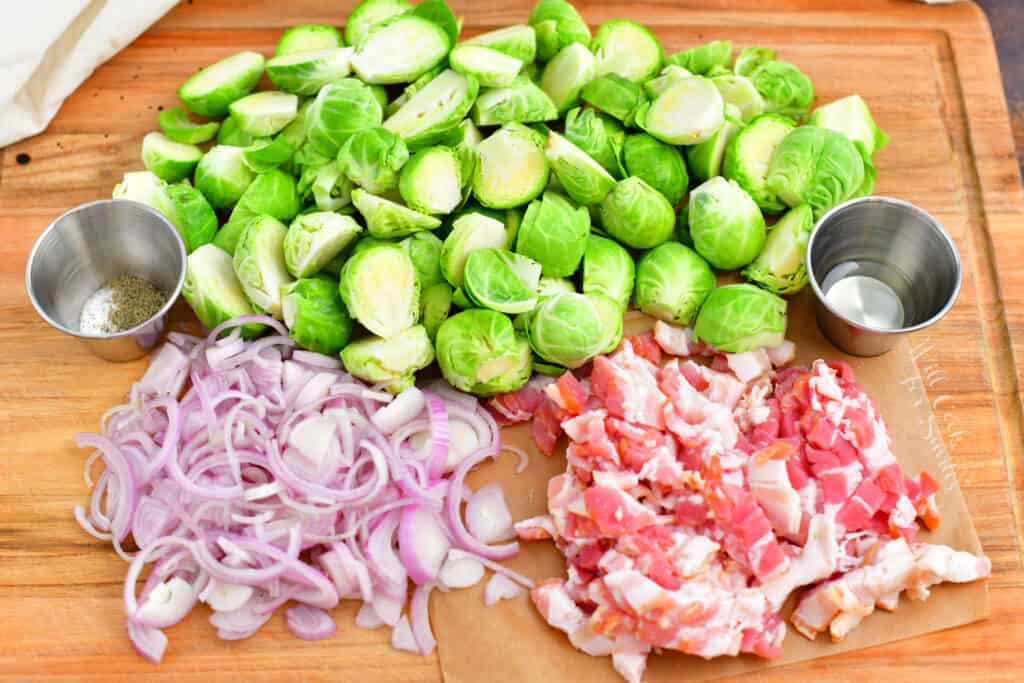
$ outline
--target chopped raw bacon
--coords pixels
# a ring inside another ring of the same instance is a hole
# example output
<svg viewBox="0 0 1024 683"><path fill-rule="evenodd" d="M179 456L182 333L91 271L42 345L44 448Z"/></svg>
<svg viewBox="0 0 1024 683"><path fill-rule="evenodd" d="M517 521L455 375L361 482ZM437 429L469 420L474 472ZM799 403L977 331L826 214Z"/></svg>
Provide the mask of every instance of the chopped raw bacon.
<svg viewBox="0 0 1024 683"><path fill-rule="evenodd" d="M534 407L533 433L542 452L552 453L562 432L568 437L566 471L548 482L548 514L519 522L514 528L522 540L552 539L567 560L567 579L542 582L531 593L544 620L566 633L573 646L594 656L612 656L614 666L628 682L640 683L651 650L671 649L708 658L748 653L770 658L781 654L786 628L778 611L794 591L805 589L790 620L808 638L825 631L841 640L877 607L895 609L904 590L911 599L926 599L934 583L971 581L988 576L991 566L986 558L913 541L921 520L930 530L938 524L937 483L926 473L908 477L896 459L878 406L855 381L848 363L816 361L810 368L780 367L794 358L793 344L737 354L720 354L693 340L692 331L659 322L652 333L626 338L614 354L595 358L586 381L568 373L547 387ZM491 400L507 419L536 398L525 390ZM711 365L673 357L659 368L662 354L713 357Z"/></svg>
<svg viewBox="0 0 1024 683"><path fill-rule="evenodd" d="M484 404L499 424L504 425L514 424L529 421L534 415L544 399L544 387L552 382L551 378L538 375L517 391L498 395L491 398Z"/></svg>

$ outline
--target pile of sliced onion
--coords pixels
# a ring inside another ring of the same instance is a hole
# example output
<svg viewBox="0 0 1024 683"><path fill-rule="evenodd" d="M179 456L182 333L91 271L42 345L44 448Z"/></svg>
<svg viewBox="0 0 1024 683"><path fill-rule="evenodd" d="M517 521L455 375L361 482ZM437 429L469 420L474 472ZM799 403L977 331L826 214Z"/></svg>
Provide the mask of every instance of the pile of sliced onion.
<svg viewBox="0 0 1024 683"><path fill-rule="evenodd" d="M168 642L163 630L183 619L199 601L208 604L218 637L231 640L250 637L285 603L288 628L299 638L316 640L333 636L337 626L328 611L344 598L363 601L355 625L366 628L391 627L394 647L429 654L436 647L426 606L434 586L449 590L478 583L485 565L509 580L530 587L530 580L495 563L519 551L512 539L511 520L500 486L490 485L474 493L464 483L470 469L501 452L498 426L476 400L444 386L430 392L412 388L396 397L347 376L336 359L296 349L279 322L262 316L244 316L221 325L204 338L172 333L130 395L130 401L106 413L100 434L79 434L78 445L95 450L86 465L86 483L93 488L90 505L75 507L75 517L88 533L111 544L130 564L123 589L129 637L137 650L148 660L160 662ZM239 326L252 323L268 325L271 334L255 341L242 340ZM495 600L513 594L506 580L488 591ZM94 481L91 468L98 459L106 466ZM148 565L150 569L139 594L136 587ZM409 600L409 581L416 585Z"/></svg>

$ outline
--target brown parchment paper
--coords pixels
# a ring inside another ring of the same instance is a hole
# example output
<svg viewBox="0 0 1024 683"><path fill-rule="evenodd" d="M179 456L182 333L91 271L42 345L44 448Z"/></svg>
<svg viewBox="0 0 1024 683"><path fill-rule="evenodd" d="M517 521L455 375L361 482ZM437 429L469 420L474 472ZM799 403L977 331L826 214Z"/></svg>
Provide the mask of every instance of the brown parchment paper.
<svg viewBox="0 0 1024 683"><path fill-rule="evenodd" d="M483 582L472 588L448 593L434 592L431 618L437 635L442 672L446 683L558 683L563 682L620 683L609 657L592 657L575 650L562 632L549 627L537 614L527 593L489 608L483 602ZM895 454L909 474L926 469L942 486L936 498L943 518L939 530L919 534L918 539L980 554L982 550L953 470L922 388L907 338L882 357L863 359L843 355L822 337L815 324L809 292L791 300L788 336L798 344L797 362L806 364L817 358L848 360L854 368L857 379L878 402L888 424ZM790 628L784 644L784 654L773 661L750 655L709 661L677 653L651 654L644 679L646 683L702 681L821 657L903 639L984 619L989 615L987 584L983 581L971 584L937 586L928 602L916 602L903 598L894 614L878 610L842 642L833 644L825 634L812 643ZM545 513L547 480L565 469L564 453L560 448L552 458L537 454L525 425L504 429L503 439L532 453L530 465L522 475L514 475L516 457L507 453L470 476L474 488L488 481L501 480L515 520ZM522 552L506 564L536 580L566 576L563 559L551 542L522 543ZM627 322L627 331L634 333L651 326L648 320ZM792 609L793 597L784 614Z"/></svg>

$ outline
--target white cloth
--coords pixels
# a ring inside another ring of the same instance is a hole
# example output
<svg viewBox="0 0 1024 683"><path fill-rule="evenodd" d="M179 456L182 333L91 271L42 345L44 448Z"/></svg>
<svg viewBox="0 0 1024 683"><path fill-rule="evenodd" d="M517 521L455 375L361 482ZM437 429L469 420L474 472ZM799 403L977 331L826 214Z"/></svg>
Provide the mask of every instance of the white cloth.
<svg viewBox="0 0 1024 683"><path fill-rule="evenodd" d="M0 148L44 130L67 97L100 65L126 46L176 4L179 0L0 0L0 144Z"/></svg>

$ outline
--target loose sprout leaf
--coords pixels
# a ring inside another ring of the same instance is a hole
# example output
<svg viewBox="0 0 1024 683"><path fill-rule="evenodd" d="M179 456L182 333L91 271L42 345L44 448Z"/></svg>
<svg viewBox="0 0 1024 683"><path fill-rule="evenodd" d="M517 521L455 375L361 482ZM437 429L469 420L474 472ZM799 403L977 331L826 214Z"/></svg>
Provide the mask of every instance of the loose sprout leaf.
<svg viewBox="0 0 1024 683"><path fill-rule="evenodd" d="M341 173L341 169L335 163L328 163L318 169L314 172L311 188L316 207L322 211L336 211L348 205L352 202L353 187L351 181Z"/></svg>
<svg viewBox="0 0 1024 683"><path fill-rule="evenodd" d="M351 71L351 61L354 48L346 47L333 47L324 49L287 54L270 59L266 64L267 77L281 90L298 95L315 95L324 85L349 75Z"/></svg>
<svg viewBox="0 0 1024 683"><path fill-rule="evenodd" d="M786 206L767 185L769 165L777 148L784 138L795 128L795 124L789 118L776 114L766 114L756 118L736 134L732 141L726 149L721 173L728 179L736 181L754 200L763 211L771 213L781 212Z"/></svg>
<svg viewBox="0 0 1024 683"><path fill-rule="evenodd" d="M463 287L465 265L470 253L476 249L488 247L503 248L506 243L505 227L502 222L481 213L471 212L460 217L454 221L451 232L444 241L440 257L440 266L445 279L455 288Z"/></svg>
<svg viewBox="0 0 1024 683"><path fill-rule="evenodd" d="M532 202L527 209L519 229L516 244L517 252L532 259L541 265L543 274L548 277L568 277L577 270L583 257L590 228L590 216L585 208L575 206L560 194L548 190L542 199Z"/></svg>
<svg viewBox="0 0 1024 683"><path fill-rule="evenodd" d="M727 105L731 104L739 109L741 120L747 122L763 113L765 108L764 100L751 80L743 76L732 74L726 74L713 77L712 82L722 95L723 99Z"/></svg>
<svg viewBox="0 0 1024 683"><path fill-rule="evenodd" d="M768 235L764 248L755 260L744 269L742 274L748 280L776 294L785 295L796 293L808 283L808 275L806 269L806 248L814 223L813 212L807 204L791 209L778 220Z"/></svg>
<svg viewBox="0 0 1024 683"><path fill-rule="evenodd" d="M233 255L243 233L249 222L257 217L246 211L239 211L237 205L235 210L232 214L228 221L219 229L212 243L229 254Z"/></svg>
<svg viewBox="0 0 1024 683"><path fill-rule="evenodd" d="M478 161L474 176L473 193L482 205L492 208L511 208L525 204L541 194L547 184L549 176L549 166L543 150L544 140L537 132L518 124L507 124L477 145Z"/></svg>
<svg viewBox="0 0 1024 683"><path fill-rule="evenodd" d="M765 112L776 113L794 118L802 117L811 107L815 94L813 83L801 70L791 63L783 61L768 61L759 66L748 76L764 99Z"/></svg>
<svg viewBox="0 0 1024 683"><path fill-rule="evenodd" d="M567 45L577 42L589 47L591 39L591 34L588 26L575 7L565 0L538 0L529 16L528 22L536 31L537 55L541 61L548 61Z"/></svg>
<svg viewBox="0 0 1024 683"><path fill-rule="evenodd" d="M642 86L615 73L610 73L598 77L586 84L581 91L582 99L596 109L615 118L630 127L634 124L636 113L648 102Z"/></svg>
<svg viewBox="0 0 1024 683"><path fill-rule="evenodd" d="M648 97L655 100L657 97L680 81L695 76L690 71L682 67L674 65L669 65L664 67L658 76L644 82L644 89Z"/></svg>
<svg viewBox="0 0 1024 683"><path fill-rule="evenodd" d="M180 233L185 244L187 253L191 253L203 245L212 242L217 232L218 225L217 216L207 200L195 187L184 184L176 184L166 187L166 193L173 209L173 215L169 217Z"/></svg>
<svg viewBox="0 0 1024 683"><path fill-rule="evenodd" d="M356 47L361 44L373 28L390 18L405 13L413 6L404 0L364 0L353 10L345 24L345 38L348 44Z"/></svg>
<svg viewBox="0 0 1024 683"><path fill-rule="evenodd" d="M438 329L448 317L452 308L453 288L446 282L437 282L421 292L421 318L422 324L431 342L435 341Z"/></svg>
<svg viewBox="0 0 1024 683"><path fill-rule="evenodd" d="M389 338L370 337L349 343L341 352L340 357L347 372L360 379L373 384L383 384L385 389L394 394L399 394L413 385L415 373L431 364L435 357L429 336L423 325L415 325Z"/></svg>
<svg viewBox="0 0 1024 683"><path fill-rule="evenodd" d="M555 120L558 116L558 109L552 100L537 84L525 77L519 76L509 86L487 89L480 94L473 108L473 119L477 126L489 126L510 123L535 123Z"/></svg>
<svg viewBox="0 0 1024 683"><path fill-rule="evenodd" d="M807 121L811 125L826 128L842 133L853 142L862 144L869 157L888 143L889 137L876 124L865 101L858 95L851 95L816 108Z"/></svg>
<svg viewBox="0 0 1024 683"><path fill-rule="evenodd" d="M540 80L540 87L551 99L560 115L579 104L581 91L585 85L593 79L596 74L596 60L593 54L581 43L573 43L560 50L545 67Z"/></svg>
<svg viewBox="0 0 1024 683"><path fill-rule="evenodd" d="M373 195L361 189L357 189L352 192L352 202L366 221L368 233L380 239L401 238L422 230L432 230L442 225L439 219L379 196Z"/></svg>
<svg viewBox="0 0 1024 683"><path fill-rule="evenodd" d="M742 49L737 57L733 66L733 70L736 74L749 77L754 70L762 64L776 59L776 51L767 47L746 47Z"/></svg>
<svg viewBox="0 0 1024 683"><path fill-rule="evenodd" d="M434 144L447 133L457 127L473 106L480 88L476 79L449 69L442 72L417 92L395 113L384 122L384 127L399 135L411 149Z"/></svg>
<svg viewBox="0 0 1024 683"><path fill-rule="evenodd" d="M462 203L462 165L456 153L447 147L432 147L418 151L402 169L399 187L401 195L409 207L423 213L434 215L450 213Z"/></svg>
<svg viewBox="0 0 1024 683"><path fill-rule="evenodd" d="M355 78L344 78L322 87L307 113L307 146L313 152L329 159L334 159L343 143L354 133L364 129L381 126L384 111L369 86Z"/></svg>
<svg viewBox="0 0 1024 683"><path fill-rule="evenodd" d="M527 334L531 348L543 360L573 369L579 367L592 357L600 352L606 342L600 313L592 299L585 295L574 293L563 293L546 299L538 304L534 312L527 320Z"/></svg>
<svg viewBox="0 0 1024 683"><path fill-rule="evenodd" d="M766 232L764 219L757 205L747 192L735 182L719 176L710 179L690 192L688 219L689 231L697 252L716 268L726 270L734 270L751 262L761 251L764 245Z"/></svg>
<svg viewBox="0 0 1024 683"><path fill-rule="evenodd" d="M255 87L263 73L265 61L263 56L255 52L248 51L233 55L203 69L186 80L178 90L178 96L189 110L199 115L215 117L225 116L228 112L230 104L251 92Z"/></svg>
<svg viewBox="0 0 1024 683"><path fill-rule="evenodd" d="M192 122L189 118L188 112L182 107L172 107L159 112L159 124L164 135L175 142L187 144L199 144L213 139L217 134L221 124L216 121L201 123Z"/></svg>
<svg viewBox="0 0 1024 683"><path fill-rule="evenodd" d="M781 344L785 339L787 305L785 300L771 293L750 284L734 284L717 288L708 296L698 314L694 330L695 337L720 351L732 353L742 353L758 348L772 348Z"/></svg>
<svg viewBox="0 0 1024 683"><path fill-rule="evenodd" d="M215 209L223 209L230 208L238 201L255 177L244 162L244 152L243 148L224 145L219 145L210 149L199 162L195 172L195 185Z"/></svg>
<svg viewBox="0 0 1024 683"><path fill-rule="evenodd" d="M282 294L283 317L290 336L304 348L317 353L332 355L339 353L348 343L353 330L353 322L339 294L337 280L326 276L300 279L284 286Z"/></svg>
<svg viewBox="0 0 1024 683"><path fill-rule="evenodd" d="M354 183L368 192L375 194L382 194L397 189L401 170L410 157L406 144L396 133L379 126L359 131L350 136L339 151L337 159L340 170Z"/></svg>
<svg viewBox="0 0 1024 683"><path fill-rule="evenodd" d="M247 147L253 144L257 141L256 137L242 130L237 119L229 115L222 123L217 135L217 144L222 145L238 147Z"/></svg>
<svg viewBox="0 0 1024 683"><path fill-rule="evenodd" d="M396 336L416 324L419 314L419 299L420 291L415 269L409 256L399 245L385 242L376 242L354 253L345 264L340 277L339 291L353 317L372 333L386 339Z"/></svg>
<svg viewBox="0 0 1024 683"><path fill-rule="evenodd" d="M446 281L441 270L441 254L443 243L441 239L431 232L427 231L419 231L402 240L401 245L409 256L416 271L416 276L422 292L436 284Z"/></svg>
<svg viewBox="0 0 1024 683"><path fill-rule="evenodd" d="M601 294L616 302L624 312L634 291L635 274L635 265L632 257L624 247L613 240L594 234L587 237L583 259L582 290L585 294Z"/></svg>
<svg viewBox="0 0 1024 683"><path fill-rule="evenodd" d="M695 77L682 80L668 89L651 102L643 104L636 113L636 124L656 138L669 144L680 145L698 144L712 136L724 123L724 101L719 91L708 78Z"/></svg>
<svg viewBox="0 0 1024 683"><path fill-rule="evenodd" d="M333 26L322 24L303 24L288 28L283 32L275 50L275 57L280 57L300 53L344 47L344 41L341 32Z"/></svg>
<svg viewBox="0 0 1024 683"><path fill-rule="evenodd" d="M675 53L665 60L667 64L683 67L692 73L698 75L704 75L716 67L728 67L731 58L732 46L731 41L724 41L718 40Z"/></svg>
<svg viewBox="0 0 1024 683"><path fill-rule="evenodd" d="M204 326L209 330L234 317L252 314L254 310L242 288L232 265L232 256L213 244L207 244L200 247L188 256L186 274L182 294ZM242 335L247 338L258 336L264 329L263 325L247 325L242 327Z"/></svg>
<svg viewBox="0 0 1024 683"><path fill-rule="evenodd" d="M853 196L862 189L866 171L864 159L857 147L845 135L829 129L812 126L801 126L789 132L775 150L768 170L767 185L788 207L810 204L816 220L832 207Z"/></svg>
<svg viewBox="0 0 1024 683"><path fill-rule="evenodd" d="M233 255L233 267L245 294L256 309L278 318L282 319L281 296L282 287L294 279L287 271L283 246L287 228L279 221L269 216L260 216L246 225Z"/></svg>
<svg viewBox="0 0 1024 683"><path fill-rule="evenodd" d="M454 41L449 36L445 29L433 22L410 12L387 19L367 35L363 42L357 45L352 61L352 68L365 83L386 85L411 82L443 61Z"/></svg>
<svg viewBox="0 0 1024 683"><path fill-rule="evenodd" d="M499 29L478 35L465 41L464 45L474 45L491 48L519 60L525 64L533 62L536 56L536 34L532 26L520 24Z"/></svg>
<svg viewBox="0 0 1024 683"><path fill-rule="evenodd" d="M622 179L626 174L621 162L621 155L625 140L625 132L620 123L615 119L589 108L575 108L566 113L564 137L592 157L617 180Z"/></svg>
<svg viewBox="0 0 1024 683"><path fill-rule="evenodd" d="M296 149L283 134L273 139L262 139L243 149L243 160L247 167L255 173L263 173L279 167L287 163L292 159Z"/></svg>
<svg viewBox="0 0 1024 683"><path fill-rule="evenodd" d="M173 183L190 177L203 156L203 152L194 145L176 142L161 133L152 132L143 137L142 150L142 156L144 167L165 181Z"/></svg>
<svg viewBox="0 0 1024 683"><path fill-rule="evenodd" d="M689 181L686 165L680 152L677 148L659 141L644 132L627 137L623 149L623 163L628 175L640 177L652 187L662 193L673 207L680 202L688 187Z"/></svg>
<svg viewBox="0 0 1024 683"><path fill-rule="evenodd" d="M667 242L646 253L637 263L635 295L636 305L643 312L658 319L687 326L692 324L701 306L716 284L715 275L708 263L692 249L677 242Z"/></svg>
<svg viewBox="0 0 1024 683"><path fill-rule="evenodd" d="M561 135L551 131L548 136L545 154L552 169L557 176L561 186L571 199L584 206L600 203L616 185L616 180L596 161Z"/></svg>
<svg viewBox="0 0 1024 683"><path fill-rule="evenodd" d="M743 126L738 122L740 118L740 111L733 106L727 104L725 108L725 121L720 129L705 141L685 148L687 167L695 180L702 182L721 174L722 165L726 150L729 144Z"/></svg>
<svg viewBox="0 0 1024 683"><path fill-rule="evenodd" d="M452 68L461 73L472 76L477 79L481 86L490 87L501 87L509 85L515 80L523 66L523 61L490 48L476 45L463 44L455 47L449 56L449 62Z"/></svg>
<svg viewBox="0 0 1024 683"><path fill-rule="evenodd" d="M313 212L296 217L289 227L283 245L287 269L296 278L306 278L319 272L362 232L362 227L350 217L331 212Z"/></svg>
<svg viewBox="0 0 1024 683"><path fill-rule="evenodd" d="M537 286L541 272L540 265L526 257L499 248L480 248L469 254L464 271L464 290L469 299L481 307L509 314L523 313L532 310L537 302Z"/></svg>
<svg viewBox="0 0 1024 683"><path fill-rule="evenodd" d="M670 239L675 226L675 212L672 206L664 196L640 178L636 177L629 177L617 184L600 205L600 213L602 228L611 236L627 246L638 249L650 249Z"/></svg>
<svg viewBox="0 0 1024 683"><path fill-rule="evenodd" d="M298 212L300 208L300 202L294 177L278 169L271 170L257 175L239 200L237 210L240 206L253 215L267 215L282 221L290 221Z"/></svg>
<svg viewBox="0 0 1024 683"><path fill-rule="evenodd" d="M457 389L484 397L517 390L529 380L532 370L530 346L525 337L516 331L507 315L487 309L468 309L450 317L441 324L436 337L436 349L438 364L446 381Z"/></svg>
<svg viewBox="0 0 1024 683"><path fill-rule="evenodd" d="M641 83L653 77L662 67L663 53L660 43L650 30L637 22L625 19L614 19L601 25L595 34L591 46L596 58L596 75L603 75L612 73L617 74L631 81Z"/></svg>

